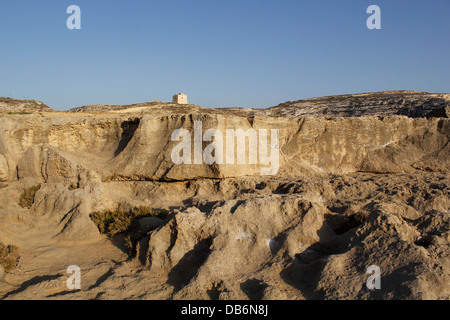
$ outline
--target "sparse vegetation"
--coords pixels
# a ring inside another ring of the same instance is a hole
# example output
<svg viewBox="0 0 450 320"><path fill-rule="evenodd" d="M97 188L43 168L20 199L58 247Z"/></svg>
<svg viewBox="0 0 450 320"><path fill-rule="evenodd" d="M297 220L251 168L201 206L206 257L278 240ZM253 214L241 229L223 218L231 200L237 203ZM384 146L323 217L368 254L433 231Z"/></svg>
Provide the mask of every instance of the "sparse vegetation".
<svg viewBox="0 0 450 320"><path fill-rule="evenodd" d="M140 218L146 217L153 216L163 219L167 216L167 213L144 206L137 207L127 210L123 210L119 209L112 211L95 212L90 215L90 217L97 226L100 232L109 236L112 237L119 233L130 231Z"/></svg>
<svg viewBox="0 0 450 320"><path fill-rule="evenodd" d="M38 190L40 189L41 185L42 184L38 184L27 189L25 189L20 198L19 203L20 206L26 208L30 208L34 202L35 195Z"/></svg>
<svg viewBox="0 0 450 320"><path fill-rule="evenodd" d="M25 115L32 114L32 112L26 111L11 111L7 113L9 114L7 115Z"/></svg>
<svg viewBox="0 0 450 320"><path fill-rule="evenodd" d="M7 103L15 102L20 101L24 101L22 100L16 99L9 97L0 97L0 102Z"/></svg>
<svg viewBox="0 0 450 320"><path fill-rule="evenodd" d="M78 184L76 183L71 183L68 188L70 191L77 189L78 189Z"/></svg>
<svg viewBox="0 0 450 320"><path fill-rule="evenodd" d="M137 242L143 238L146 234L140 229L138 220L145 217L157 217L164 220L168 215L166 211L156 210L146 206L142 206L126 210L119 209L112 211L93 212L90 216L91 220L96 224L100 232L111 238L120 233L127 233L124 239L126 247L130 256L134 256L136 253Z"/></svg>
<svg viewBox="0 0 450 320"><path fill-rule="evenodd" d="M16 99L8 97L0 97L0 104L6 104L6 108L0 110L0 112L9 114L10 115L21 115L32 114L38 111L52 111L52 109L42 102L34 100L26 99Z"/></svg>
<svg viewBox="0 0 450 320"><path fill-rule="evenodd" d="M18 251L18 247L11 245L4 245L4 244L0 242L0 264L4 269L7 273L11 271L18 266L20 258Z"/></svg>

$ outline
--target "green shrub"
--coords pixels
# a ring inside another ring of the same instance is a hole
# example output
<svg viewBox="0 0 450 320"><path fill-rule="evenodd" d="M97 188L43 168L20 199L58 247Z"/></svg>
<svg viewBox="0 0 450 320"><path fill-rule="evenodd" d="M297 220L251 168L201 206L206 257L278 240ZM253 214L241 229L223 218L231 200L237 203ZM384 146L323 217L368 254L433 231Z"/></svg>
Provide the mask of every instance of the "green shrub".
<svg viewBox="0 0 450 320"><path fill-rule="evenodd" d="M150 207L140 206L142 207L137 207L127 210L121 210L119 209L112 211L95 212L90 215L91 220L96 224L100 232L109 236L112 237L119 233L130 231L135 225L139 219L144 217L153 216L163 219L168 215L162 211L154 210Z"/></svg>
<svg viewBox="0 0 450 320"><path fill-rule="evenodd" d="M7 115L25 115L32 114L32 112L26 111L11 111L7 113L9 114Z"/></svg>
<svg viewBox="0 0 450 320"><path fill-rule="evenodd" d="M163 211L153 209L145 206L137 207L127 210L121 210L119 209L112 211L95 212L90 215L91 220L96 224L100 232L109 236L110 238L120 233L125 233L126 235L124 239L126 247L130 256L134 256L136 252L137 243L147 234L140 229L138 220L142 218L152 216L164 219L167 217L167 213Z"/></svg>
<svg viewBox="0 0 450 320"><path fill-rule="evenodd" d="M73 184L69 185L68 189L71 191L77 189L78 189L78 184L76 183L71 183Z"/></svg>
<svg viewBox="0 0 450 320"><path fill-rule="evenodd" d="M36 185L24 190L24 191L21 196L19 201L19 205L25 208L30 208L34 202L35 195L38 190L40 189L41 185L41 184L37 185Z"/></svg>
<svg viewBox="0 0 450 320"><path fill-rule="evenodd" d="M4 269L7 273L11 271L18 266L20 258L18 251L18 249L16 246L8 245L7 246L0 242L0 264Z"/></svg>

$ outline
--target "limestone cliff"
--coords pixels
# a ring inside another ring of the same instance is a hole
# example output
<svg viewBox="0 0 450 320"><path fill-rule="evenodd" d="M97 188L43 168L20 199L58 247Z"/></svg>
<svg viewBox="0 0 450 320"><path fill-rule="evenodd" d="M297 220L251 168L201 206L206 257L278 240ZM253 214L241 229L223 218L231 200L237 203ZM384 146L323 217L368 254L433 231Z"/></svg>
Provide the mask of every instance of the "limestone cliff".
<svg viewBox="0 0 450 320"><path fill-rule="evenodd" d="M260 173L267 165L249 163L249 147L246 151L245 164L219 164L211 165L203 164L174 165L171 153L178 141L172 141L171 134L177 129L186 129L193 135L195 121L201 121L203 130L216 129L224 133L229 129L279 130L279 150L280 154L278 174L303 175L320 172L338 174L357 172L392 173L404 173L419 170L442 172L449 168L449 119L444 117L420 117L442 109L448 101L443 98L438 99L433 95L417 94L417 101L410 97L414 94L406 94L407 107L398 109L386 107L384 99L395 102L399 94L394 94L394 98L385 93L381 95L358 95L355 99L361 104L354 107L359 116L343 117L347 112L333 107L334 98L328 98L329 109L336 113L336 117L303 117L294 113L303 108L298 106L301 102L274 109L285 112L275 115L273 109L254 111L205 109L193 106L179 106L153 103L145 106L115 109L109 113L92 113L79 111L74 115L66 113L56 113L45 117L27 116L5 116L0 118L0 180L11 181L28 177L39 178L46 181L53 179L74 180L81 169L92 170L98 173L103 180L187 180L201 178L220 178L246 176ZM425 107L416 108L414 112L399 112L419 103L425 103ZM324 101L319 99L317 106L307 109L313 114L323 107ZM340 104L348 104L349 97L339 97ZM372 108L363 110L363 101ZM314 104L315 100L308 100L308 104ZM408 115L393 115L399 113L408 113ZM106 109L95 107L97 111Z"/></svg>
<svg viewBox="0 0 450 320"><path fill-rule="evenodd" d="M39 103L30 108L7 99L0 106L0 242L18 246L21 251L21 263L15 272L6 274L0 293L7 299L47 298L254 299L405 299L446 299L450 298L449 229L450 121L448 117L450 95L403 91L316 98L286 103L267 109L210 109L197 106L155 102L123 106L94 105L56 112ZM149 205L169 213L165 221L145 225L132 261L123 251L123 235L107 241L90 218L92 212ZM204 138L210 128L215 130L214 142L224 138L221 153L228 156L227 129L255 135L258 149L254 163L248 141L243 145L233 139L230 162L206 163L204 152L213 141ZM77 263L84 269L86 288L72 294L61 286L65 267ZM176 129L189 136L189 163L175 164L172 151L182 140L172 138ZM370 291L365 286L366 270L369 265L377 265L383 270L383 290ZM279 162L273 175L261 174L274 163L263 162L263 147L278 151ZM29 208L19 206L19 200L25 189L39 185ZM195 164L195 148L199 148L203 157L201 163ZM195 142L196 129L201 138ZM267 132L267 141L259 139Z"/></svg>

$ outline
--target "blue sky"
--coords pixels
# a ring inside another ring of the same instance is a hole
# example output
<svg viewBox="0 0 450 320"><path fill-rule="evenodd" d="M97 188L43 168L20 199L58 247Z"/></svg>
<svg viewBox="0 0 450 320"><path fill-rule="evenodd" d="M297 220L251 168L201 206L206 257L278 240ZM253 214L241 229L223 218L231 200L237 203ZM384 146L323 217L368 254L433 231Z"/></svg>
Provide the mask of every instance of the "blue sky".
<svg viewBox="0 0 450 320"><path fill-rule="evenodd" d="M90 104L128 104L156 100L169 101L174 93L183 92L187 94L191 103L207 107L269 107L287 101L319 96L401 89L434 92L450 92L450 0L391 0L387 1L375 0L169 0L88 0L0 0L0 96L40 100L59 110ZM366 8L374 3L381 8L382 30L368 30ZM81 30L70 30L66 28L67 7L73 4L81 8Z"/></svg>

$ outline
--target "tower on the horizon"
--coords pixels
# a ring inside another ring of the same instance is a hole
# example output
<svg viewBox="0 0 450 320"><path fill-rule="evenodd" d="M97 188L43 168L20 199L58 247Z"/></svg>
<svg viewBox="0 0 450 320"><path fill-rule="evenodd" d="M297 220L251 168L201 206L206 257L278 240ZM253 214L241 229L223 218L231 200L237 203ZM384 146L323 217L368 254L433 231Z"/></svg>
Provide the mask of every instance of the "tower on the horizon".
<svg viewBox="0 0 450 320"><path fill-rule="evenodd" d="M187 95L183 93L178 93L180 94L175 94L173 97L173 103L180 104L188 104Z"/></svg>

